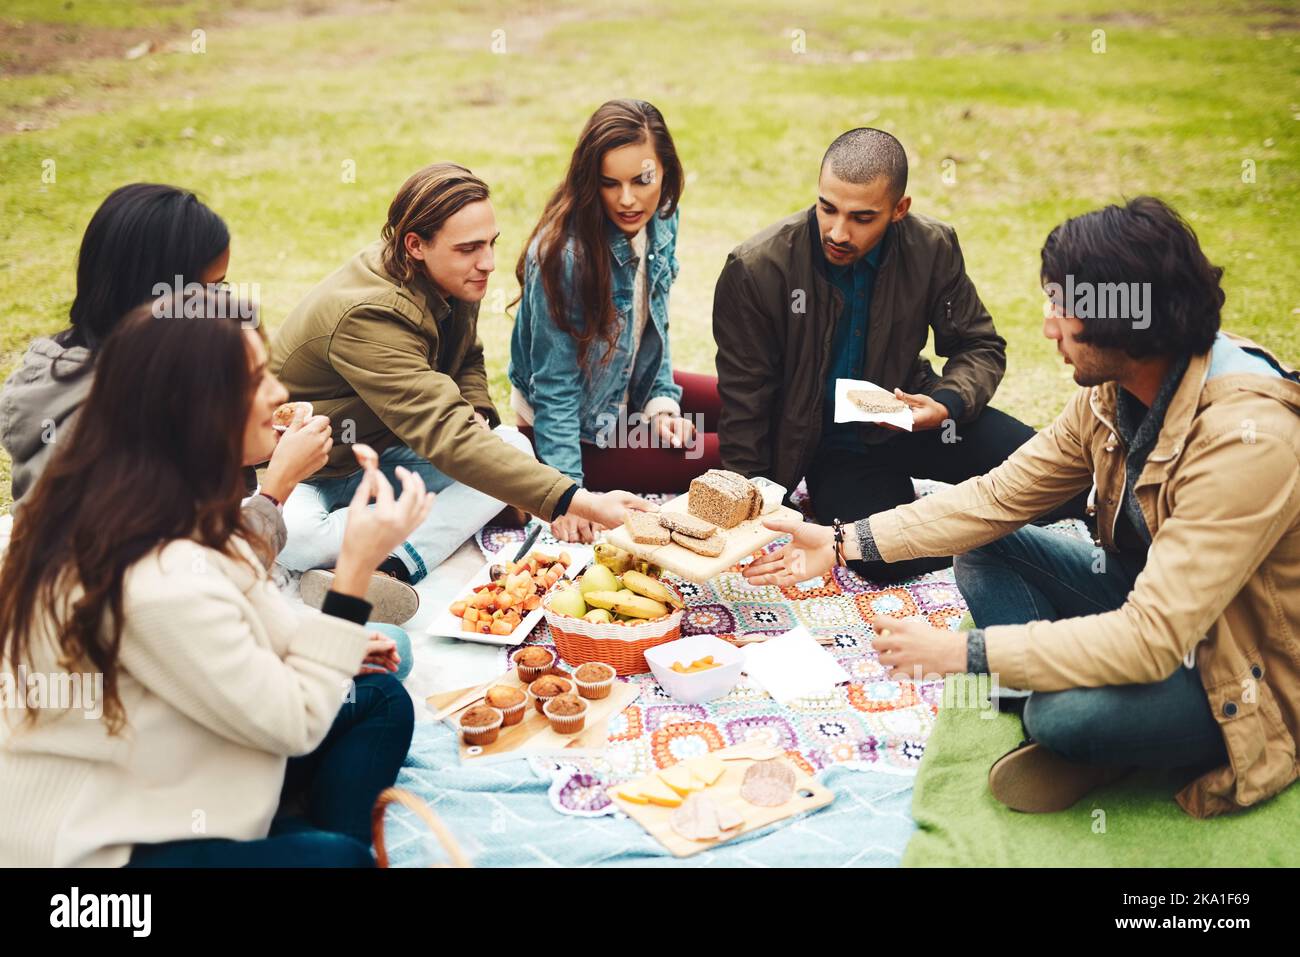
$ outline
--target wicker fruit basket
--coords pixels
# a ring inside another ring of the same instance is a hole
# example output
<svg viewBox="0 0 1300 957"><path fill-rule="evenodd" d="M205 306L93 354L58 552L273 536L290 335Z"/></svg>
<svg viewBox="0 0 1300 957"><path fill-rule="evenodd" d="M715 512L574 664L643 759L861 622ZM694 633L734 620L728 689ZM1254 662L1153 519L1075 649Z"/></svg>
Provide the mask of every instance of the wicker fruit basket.
<svg viewBox="0 0 1300 957"><path fill-rule="evenodd" d="M645 651L681 637L682 610L673 608L667 616L642 623L595 623L552 611L544 599L543 610L559 655L566 662L574 666L590 662L604 662L614 667L620 676L646 673L650 670L644 656ZM669 588L677 591L670 583L664 582Z"/></svg>

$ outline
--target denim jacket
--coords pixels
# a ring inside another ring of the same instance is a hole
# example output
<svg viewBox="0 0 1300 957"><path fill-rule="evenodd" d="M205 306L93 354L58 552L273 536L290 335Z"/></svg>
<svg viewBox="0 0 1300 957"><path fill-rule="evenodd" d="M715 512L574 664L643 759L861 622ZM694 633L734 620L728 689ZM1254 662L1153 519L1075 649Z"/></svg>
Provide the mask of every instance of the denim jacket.
<svg viewBox="0 0 1300 957"><path fill-rule="evenodd" d="M541 281L536 240L529 248L525 264L523 290L511 339L510 381L534 410L534 439L539 458L581 484L583 480L580 442L611 441L626 392L629 413L642 411L654 398L679 402L682 389L673 382L669 343L668 296L680 266L675 254L679 210L666 220L654 215L647 226L647 285L649 292L649 313L639 350L634 342L633 293L637 261L628 237L607 219L606 234L610 249L612 296L621 324L609 363L602 361L610 350L603 341L593 342L580 372L574 338L556 326ZM572 284L575 242L571 237L564 249L565 280ZM573 328L582 329L586 319L575 310L568 321Z"/></svg>

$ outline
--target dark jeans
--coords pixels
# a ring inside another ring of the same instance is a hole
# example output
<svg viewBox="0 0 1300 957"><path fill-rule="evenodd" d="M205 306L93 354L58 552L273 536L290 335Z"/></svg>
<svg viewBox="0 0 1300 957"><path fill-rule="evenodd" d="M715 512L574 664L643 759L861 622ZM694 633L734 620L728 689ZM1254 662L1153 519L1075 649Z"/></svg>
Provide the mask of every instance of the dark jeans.
<svg viewBox="0 0 1300 957"><path fill-rule="evenodd" d="M280 810L265 839L247 841L207 838L135 846L128 867L372 867L370 814L379 792L392 785L408 752L415 718L410 697L392 674L368 674L355 678L355 699L344 703L324 741L314 752L288 760ZM302 805L301 813L288 813L286 806Z"/></svg>
<svg viewBox="0 0 1300 957"><path fill-rule="evenodd" d="M1023 721L1027 735L1068 760L1089 764L1163 769L1214 766L1228 762L1222 734L1212 714L1197 669L1180 665L1170 677L1156 683L1033 692L1025 703ZM1140 569L1123 555L1102 552L1091 543L1031 525L955 558L955 578L978 628L1106 613L1122 606Z"/></svg>
<svg viewBox="0 0 1300 957"><path fill-rule="evenodd" d="M987 407L977 418L956 427L957 442L945 443L943 429L898 434L884 443L855 450L819 450L807 472L807 487L818 523L829 524L836 518L848 523L915 500L912 478L930 479L955 484L991 471L1034 435L1035 429L996 409ZM880 561L849 563L855 572L875 583L892 583L951 565L951 555L913 559L891 563ZM1044 523L1069 517L1084 518L1087 490L1037 520Z"/></svg>

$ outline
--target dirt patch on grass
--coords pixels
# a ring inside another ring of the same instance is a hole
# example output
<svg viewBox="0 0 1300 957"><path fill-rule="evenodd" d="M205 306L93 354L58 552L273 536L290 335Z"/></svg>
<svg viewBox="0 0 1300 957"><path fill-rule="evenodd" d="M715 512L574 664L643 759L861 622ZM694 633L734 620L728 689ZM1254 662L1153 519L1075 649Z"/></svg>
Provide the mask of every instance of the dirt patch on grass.
<svg viewBox="0 0 1300 957"><path fill-rule="evenodd" d="M33 22L18 24L0 21L0 71L12 75L27 75L55 71L66 64L102 58L124 58L130 51L143 49L146 53L161 49L168 43L178 42L179 31L172 28L114 28Z"/></svg>
<svg viewBox="0 0 1300 957"><path fill-rule="evenodd" d="M358 17L397 10L396 0L298 0L274 9L253 8L222 4L196 16L193 24L108 27L69 23L0 21L0 72L12 75L27 75L59 71L70 64L97 59L135 59L161 52L188 52L194 40L193 30L265 24L332 15Z"/></svg>

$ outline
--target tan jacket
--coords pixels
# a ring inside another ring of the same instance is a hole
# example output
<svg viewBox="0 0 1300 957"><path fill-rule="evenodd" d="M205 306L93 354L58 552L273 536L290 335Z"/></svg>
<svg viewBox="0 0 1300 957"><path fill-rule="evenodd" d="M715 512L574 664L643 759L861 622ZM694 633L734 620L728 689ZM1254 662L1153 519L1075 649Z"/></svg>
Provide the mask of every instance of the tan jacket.
<svg viewBox="0 0 1300 957"><path fill-rule="evenodd" d="M382 268L379 241L368 246L310 291L279 328L272 343L271 368L296 401L311 401L316 412L331 417L336 444L318 478L340 477L358 470L350 445L364 442L379 451L400 441L451 478L549 520L573 481L476 425L471 414L477 410L495 426L500 420L489 394L481 339L477 335L478 305L443 298L428 284L399 285Z"/></svg>
<svg viewBox="0 0 1300 957"><path fill-rule="evenodd" d="M1191 815L1206 817L1247 807L1274 795L1296 779L1300 712L1300 403L1300 384L1288 378L1243 373L1211 374L1211 364L1236 344L1269 354L1243 338L1223 336L1211 352L1193 358L1169 406L1163 427L1134 489L1153 537L1146 564L1123 607L1109 613L986 629L988 667L1008 686L1042 691L1160 681L1171 675L1193 649L1210 706L1222 729L1230 763L1198 777L1176 796ZM1080 390L1056 421L989 474L869 519L875 542L886 561L961 553L1002 537L1095 482L1100 545L1112 550L1115 518L1122 505L1125 452L1115 431L1116 383Z"/></svg>

